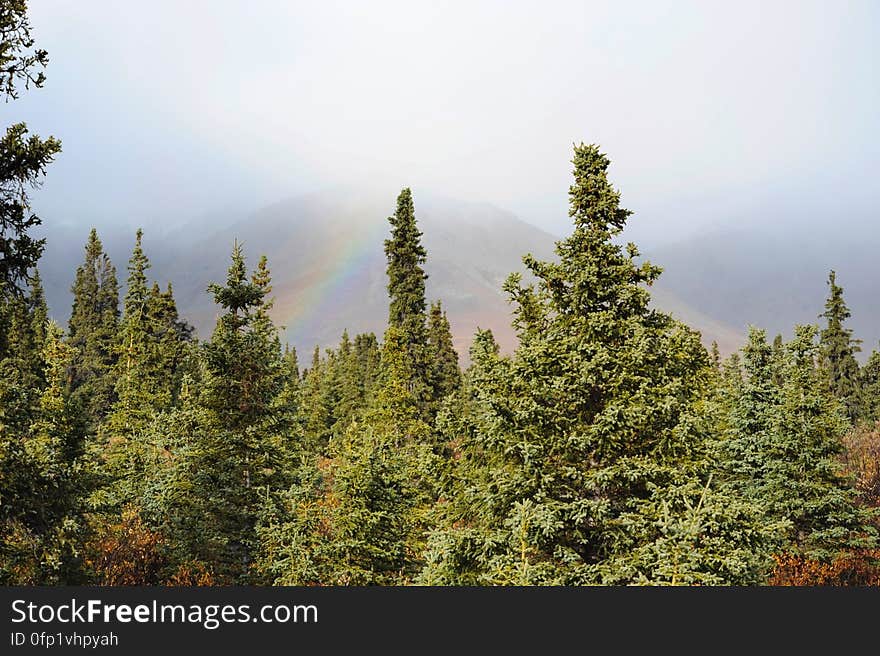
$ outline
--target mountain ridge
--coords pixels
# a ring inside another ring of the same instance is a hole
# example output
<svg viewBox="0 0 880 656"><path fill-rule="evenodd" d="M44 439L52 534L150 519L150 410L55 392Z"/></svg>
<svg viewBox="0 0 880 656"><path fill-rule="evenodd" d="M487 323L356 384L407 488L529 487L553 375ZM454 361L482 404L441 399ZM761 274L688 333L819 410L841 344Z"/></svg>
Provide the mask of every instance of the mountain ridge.
<svg viewBox="0 0 880 656"><path fill-rule="evenodd" d="M196 326L200 338L208 338L218 312L206 290L209 283L224 280L231 248L236 241L241 244L250 267L255 265L259 256L266 254L273 277L274 320L285 329L282 337L303 354L317 345L323 348L337 344L342 333L374 332L381 337L387 317L384 243L389 231L387 218L394 209L387 196L374 191L332 191L300 195L268 205L235 222L228 214L215 229L209 215L165 232L145 230L144 248L153 265L148 273L162 285L171 280L181 315ZM442 196L416 193L416 214L428 254L426 292L428 302L441 300L450 317L456 349L465 362L473 333L479 328L492 330L505 352L511 352L516 343L510 307L501 286L511 271L526 272L521 259L527 252L540 259L553 259L556 237L489 203L462 201ZM78 230L67 225L58 233L49 229L47 252L41 267L53 316L66 319L70 301L69 286L82 256L81 244L85 242L87 230L77 239L72 235ZM718 341L725 353L739 347L743 334L678 299L674 290L658 287L652 290L654 304L703 332L704 342ZM100 235L123 283L132 236L105 229Z"/></svg>

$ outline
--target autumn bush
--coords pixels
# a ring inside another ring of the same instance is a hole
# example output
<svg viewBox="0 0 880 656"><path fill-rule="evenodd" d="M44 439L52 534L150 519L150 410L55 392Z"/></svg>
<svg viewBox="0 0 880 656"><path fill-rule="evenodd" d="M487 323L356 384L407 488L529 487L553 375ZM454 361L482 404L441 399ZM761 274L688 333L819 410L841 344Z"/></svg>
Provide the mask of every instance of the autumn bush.
<svg viewBox="0 0 880 656"><path fill-rule="evenodd" d="M112 586L166 585L177 586L208 586L216 584L215 578L209 568L200 563L175 564L170 557L167 543L163 536L148 527L144 522L137 508L129 506L123 511L119 521L97 527L92 540L87 544L85 563L95 584Z"/></svg>
<svg viewBox="0 0 880 656"><path fill-rule="evenodd" d="M844 553L830 562L824 562L813 560L792 554L775 555L776 565L769 583L775 586L873 586L880 585L880 550L864 550Z"/></svg>
<svg viewBox="0 0 880 656"><path fill-rule="evenodd" d="M848 433L844 439L843 465L847 473L854 477L859 495L860 502L869 507L880 508L880 421L879 423L858 426Z"/></svg>

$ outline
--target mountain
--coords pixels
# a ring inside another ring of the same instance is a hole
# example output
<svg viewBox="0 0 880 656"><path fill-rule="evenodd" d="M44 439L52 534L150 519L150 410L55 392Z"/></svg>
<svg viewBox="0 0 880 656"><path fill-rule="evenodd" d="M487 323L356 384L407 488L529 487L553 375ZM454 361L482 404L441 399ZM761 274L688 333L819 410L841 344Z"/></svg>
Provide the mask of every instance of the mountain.
<svg viewBox="0 0 880 656"><path fill-rule="evenodd" d="M232 245L239 240L251 266L265 253L272 271L275 321L285 327L285 338L299 349L304 359L314 346L334 346L345 328L352 334L371 330L381 337L388 315L383 244L389 230L387 218L394 208L394 195L347 191L306 195L269 206L237 222L228 215L205 216L163 234L145 225L144 247L154 266L148 273L162 285L172 280L180 310L206 339L216 320L216 308L205 290L210 281L223 281ZM465 359L475 329L490 327L506 352L515 345L509 304L500 288L510 271L523 271L521 256L529 252L542 259L552 258L555 237L492 205L416 194L416 210L428 256L427 299L441 299L450 316L457 350ZM52 314L63 323L69 314L71 281L81 256L88 228L57 224L47 228L48 245L41 266ZM671 291L659 290L655 302L704 332L706 342L716 339L727 349L735 348L742 335L682 302ZM126 264L133 239L129 229L102 226L98 230L124 284Z"/></svg>
<svg viewBox="0 0 880 656"><path fill-rule="evenodd" d="M698 308L707 319L729 327L736 333L744 334L750 324L767 330L771 338L778 333L791 337L793 325L800 323L823 324L820 318L828 292L827 281L829 270L834 269L852 315L848 325L863 342L862 361L880 340L880 265L880 235L873 226L856 231L849 226L831 224L828 228L773 230L747 229L719 231L656 249L648 253L651 260L663 266L664 272L656 286L658 295L669 294L687 307Z"/></svg>

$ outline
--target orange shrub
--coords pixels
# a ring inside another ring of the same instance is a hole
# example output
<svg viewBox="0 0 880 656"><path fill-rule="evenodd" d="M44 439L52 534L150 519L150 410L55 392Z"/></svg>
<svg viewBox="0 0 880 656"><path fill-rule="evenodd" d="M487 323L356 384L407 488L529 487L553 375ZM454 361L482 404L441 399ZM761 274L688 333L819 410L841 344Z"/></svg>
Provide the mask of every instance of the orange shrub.
<svg viewBox="0 0 880 656"><path fill-rule="evenodd" d="M163 572L168 564L164 551L164 540L144 524L136 508L125 508L118 522L108 524L99 528L94 539L87 547L86 565L91 569L100 585L157 585L161 583Z"/></svg>
<svg viewBox="0 0 880 656"><path fill-rule="evenodd" d="M776 565L769 584L778 586L880 586L880 550L864 550L842 554L830 563L826 563L791 554L775 555Z"/></svg>

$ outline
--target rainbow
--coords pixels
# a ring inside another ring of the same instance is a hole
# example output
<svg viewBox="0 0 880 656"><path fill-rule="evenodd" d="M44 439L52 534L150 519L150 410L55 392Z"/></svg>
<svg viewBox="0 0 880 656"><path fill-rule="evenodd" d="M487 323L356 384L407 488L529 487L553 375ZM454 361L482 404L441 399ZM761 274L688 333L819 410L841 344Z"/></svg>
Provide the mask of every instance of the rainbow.
<svg viewBox="0 0 880 656"><path fill-rule="evenodd" d="M297 336L317 333L318 324L333 312L333 305L348 285L367 274L371 260L381 254L388 225L386 220L370 222L363 230L344 234L324 247L324 255L319 266L313 268L296 286L298 293L287 302L280 302L278 308L280 316L276 317L279 323L286 327L287 335L291 342L297 341Z"/></svg>

